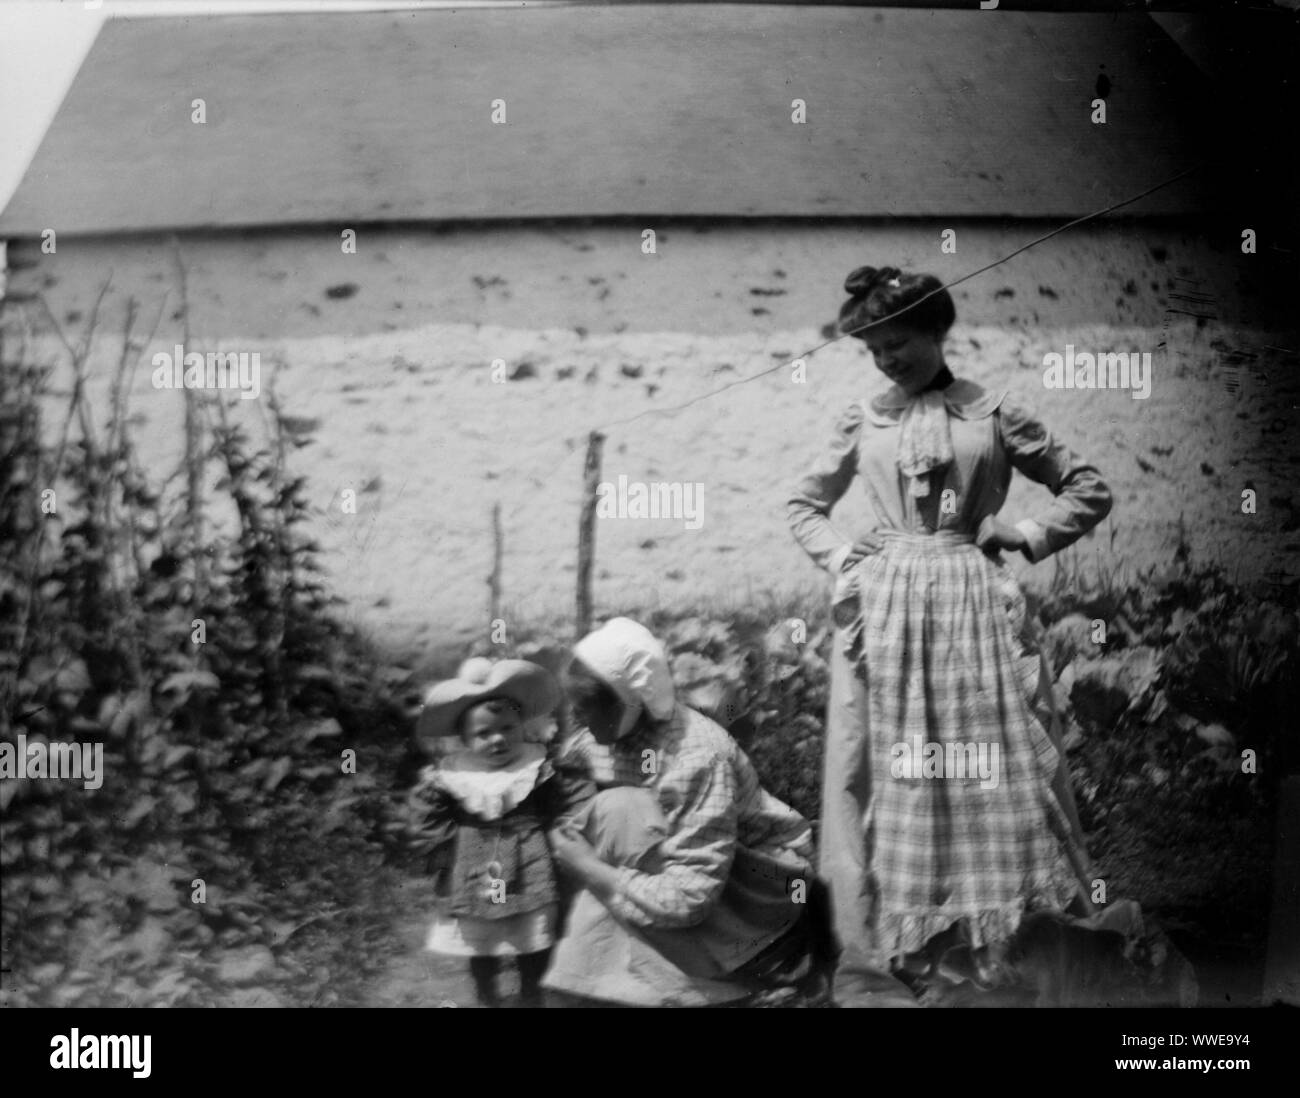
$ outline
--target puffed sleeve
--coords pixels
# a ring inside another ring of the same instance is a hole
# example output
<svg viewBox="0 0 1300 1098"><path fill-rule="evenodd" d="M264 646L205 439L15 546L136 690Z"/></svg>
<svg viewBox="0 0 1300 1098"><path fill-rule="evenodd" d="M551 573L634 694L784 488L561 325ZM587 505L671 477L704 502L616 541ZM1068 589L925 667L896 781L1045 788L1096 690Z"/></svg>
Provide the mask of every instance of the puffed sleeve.
<svg viewBox="0 0 1300 1098"><path fill-rule="evenodd" d="M1037 562L1073 543L1103 520L1112 509L1112 497L1098 470L1052 436L1043 424L1025 407L1007 396L998 409L1000 436L1012 466L1030 479L1047 487L1056 498L1047 509L1033 518L1023 519L1015 524L1027 537L1029 559Z"/></svg>
<svg viewBox="0 0 1300 1098"><path fill-rule="evenodd" d="M659 844L659 870L651 874L627 867L619 868L619 885L609 905L616 915L635 925L667 929L694 926L706 919L723 890L735 855L738 838L739 802L735 776L727 759L719 754L679 759L680 769L660 782L660 797L666 793L682 807L670 819L670 834Z"/></svg>
<svg viewBox="0 0 1300 1098"><path fill-rule="evenodd" d="M858 444L865 415L861 402L855 402L840 416L828 446L806 475L801 479L787 506L788 521L795 538L818 566L834 574L839 571L853 543L835 529L829 518L831 510L848 489L856 473Z"/></svg>

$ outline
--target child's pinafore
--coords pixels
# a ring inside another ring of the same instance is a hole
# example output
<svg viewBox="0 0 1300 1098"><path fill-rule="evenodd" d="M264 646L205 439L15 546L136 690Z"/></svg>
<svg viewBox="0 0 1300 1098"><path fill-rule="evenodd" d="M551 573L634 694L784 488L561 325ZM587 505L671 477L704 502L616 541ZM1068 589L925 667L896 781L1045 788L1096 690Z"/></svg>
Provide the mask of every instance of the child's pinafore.
<svg viewBox="0 0 1300 1098"><path fill-rule="evenodd" d="M429 853L437 878L438 909L424 945L428 951L455 956L505 956L539 952L553 945L558 913L557 881L545 833L581 807L595 792L580 764L549 758L541 744L524 744L519 759L506 769L487 769L468 755L453 755L423 770L410 799L416 851Z"/></svg>

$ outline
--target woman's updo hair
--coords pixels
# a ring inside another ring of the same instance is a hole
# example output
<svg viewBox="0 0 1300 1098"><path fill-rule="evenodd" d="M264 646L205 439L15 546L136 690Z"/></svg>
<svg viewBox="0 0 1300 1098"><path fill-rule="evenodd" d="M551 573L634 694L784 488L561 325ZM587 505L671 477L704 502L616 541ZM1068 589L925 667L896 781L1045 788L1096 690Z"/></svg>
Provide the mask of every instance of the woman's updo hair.
<svg viewBox="0 0 1300 1098"><path fill-rule="evenodd" d="M864 326L902 312L896 319L900 325L942 337L954 324L956 317L955 305L951 296L938 278L929 274L905 273L894 267L875 268L864 266L854 270L845 280L845 290L850 296L840 309L838 327L841 334L855 333Z"/></svg>

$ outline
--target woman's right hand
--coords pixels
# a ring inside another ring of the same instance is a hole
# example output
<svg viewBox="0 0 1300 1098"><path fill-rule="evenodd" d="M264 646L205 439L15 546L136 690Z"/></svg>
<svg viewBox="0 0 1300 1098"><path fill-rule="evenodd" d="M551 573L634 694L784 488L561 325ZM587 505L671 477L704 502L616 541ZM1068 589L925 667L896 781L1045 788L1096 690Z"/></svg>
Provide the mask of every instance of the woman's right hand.
<svg viewBox="0 0 1300 1098"><path fill-rule="evenodd" d="M557 866L580 885L587 888L603 901L609 900L617 890L619 881L618 870L602 861L589 842L571 825L562 825L548 832L553 857Z"/></svg>
<svg viewBox="0 0 1300 1098"><path fill-rule="evenodd" d="M553 859L562 870L582 881L593 863L600 861L594 850L584 837L567 823L553 829L548 833Z"/></svg>
<svg viewBox="0 0 1300 1098"><path fill-rule="evenodd" d="M852 543L848 553L845 557L841 567L841 571L859 563L864 558L879 552L884 547L884 539L875 535L866 535Z"/></svg>

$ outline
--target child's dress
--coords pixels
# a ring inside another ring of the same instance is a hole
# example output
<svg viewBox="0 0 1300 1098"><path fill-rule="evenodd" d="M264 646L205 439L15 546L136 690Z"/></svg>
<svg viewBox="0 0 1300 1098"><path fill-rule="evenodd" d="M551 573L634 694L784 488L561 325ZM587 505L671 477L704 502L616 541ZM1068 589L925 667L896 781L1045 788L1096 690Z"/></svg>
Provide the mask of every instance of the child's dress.
<svg viewBox="0 0 1300 1098"><path fill-rule="evenodd" d="M549 758L543 745L525 743L517 760L505 769L488 769L468 754L454 754L423 770L410 798L416 851L430 853L437 880L438 909L424 947L431 952L457 956L508 956L540 952L553 945L558 915L558 887L546 833L588 801L595 791L580 761Z"/></svg>

